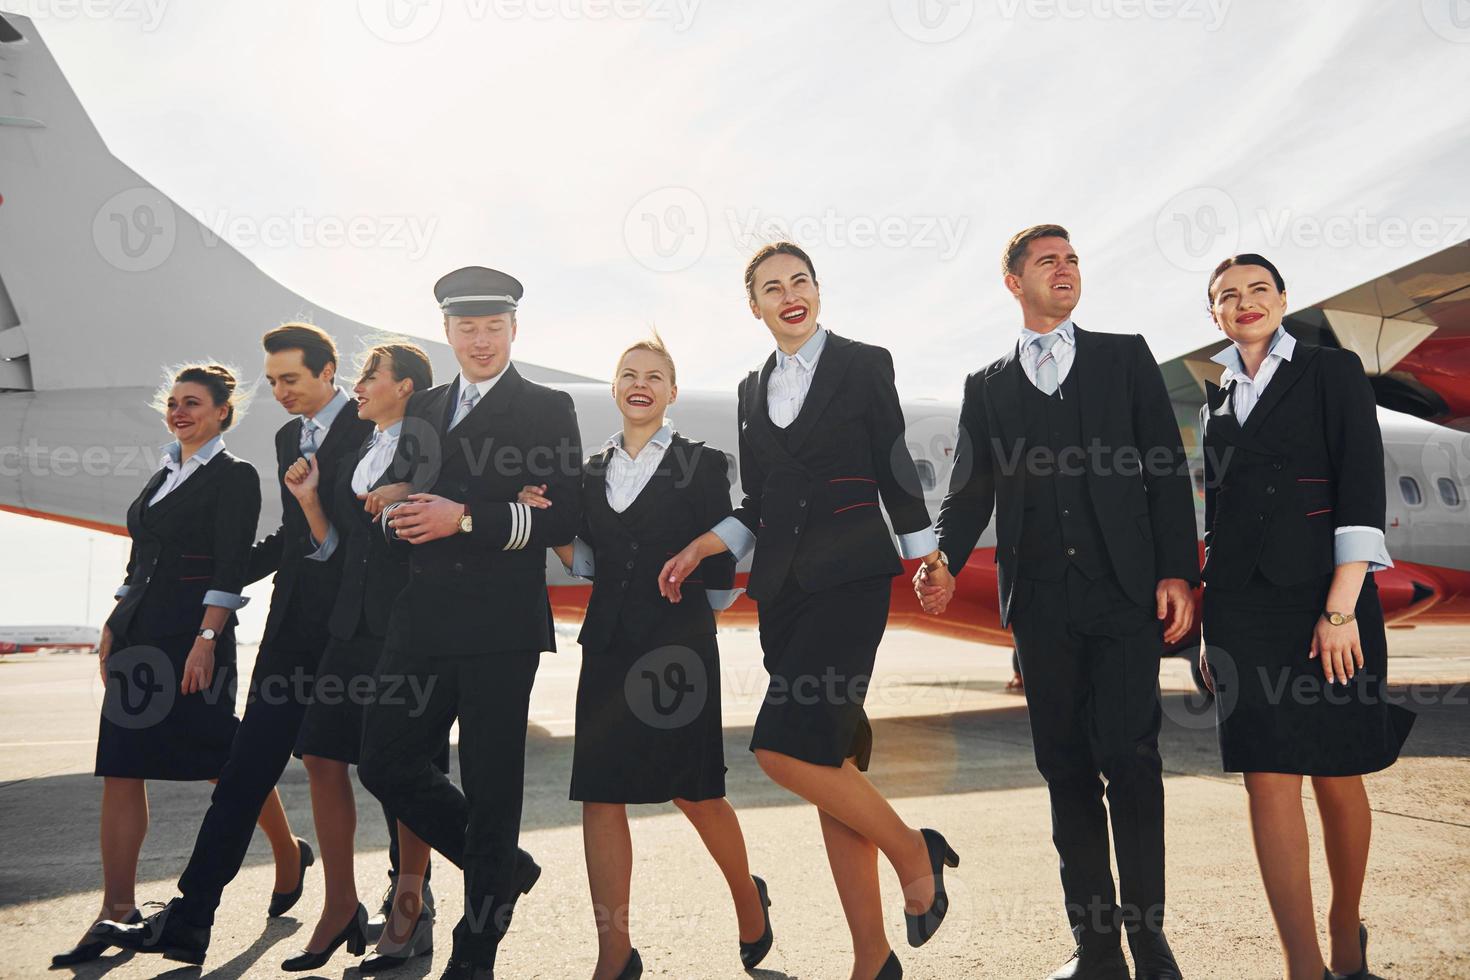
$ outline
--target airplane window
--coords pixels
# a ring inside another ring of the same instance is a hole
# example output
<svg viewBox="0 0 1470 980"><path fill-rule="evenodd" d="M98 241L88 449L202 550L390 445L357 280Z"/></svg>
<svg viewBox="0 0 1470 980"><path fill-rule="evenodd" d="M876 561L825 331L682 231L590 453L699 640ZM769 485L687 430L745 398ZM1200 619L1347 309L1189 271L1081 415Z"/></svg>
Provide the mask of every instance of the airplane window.
<svg viewBox="0 0 1470 980"><path fill-rule="evenodd" d="M1412 477L1401 477L1399 481L1400 490L1405 503L1411 506L1420 506L1423 502L1421 491L1417 481Z"/></svg>
<svg viewBox="0 0 1470 980"><path fill-rule="evenodd" d="M937 476L934 466L930 461L919 459L915 463L922 488L925 492L934 490L937 485Z"/></svg>
<svg viewBox="0 0 1470 980"><path fill-rule="evenodd" d="M1437 482L1438 489L1442 500L1447 507L1460 507L1462 500L1458 488L1450 478L1440 478Z"/></svg>

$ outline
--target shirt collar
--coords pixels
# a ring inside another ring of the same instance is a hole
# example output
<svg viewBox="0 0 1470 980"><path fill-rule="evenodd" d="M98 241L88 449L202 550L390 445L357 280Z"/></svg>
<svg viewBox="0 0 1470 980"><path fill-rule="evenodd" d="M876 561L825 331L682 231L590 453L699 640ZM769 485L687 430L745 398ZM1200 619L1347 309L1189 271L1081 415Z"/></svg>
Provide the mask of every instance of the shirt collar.
<svg viewBox="0 0 1470 980"><path fill-rule="evenodd" d="M225 448L222 434L214 437L198 449L190 458L190 462L197 461L200 466L207 464L221 451ZM160 447L163 454L162 465L172 469L180 468L181 447L178 440L164 446Z"/></svg>
<svg viewBox="0 0 1470 980"><path fill-rule="evenodd" d="M1049 333L1058 336L1059 342L1075 346L1075 326L1072 320L1069 318ZM1031 330L1023 327L1021 332L1020 349L1023 350L1029 345L1047 334Z"/></svg>
<svg viewBox="0 0 1470 980"><path fill-rule="evenodd" d="M333 396L324 407L312 416L304 417L303 421L310 421L323 432L327 431L332 425L336 418L348 401L346 393L342 388L335 387Z"/></svg>
<svg viewBox="0 0 1470 980"><path fill-rule="evenodd" d="M375 446L389 440L396 440L400 435L403 425L403 420L401 419L385 429L375 429L373 436L373 442Z"/></svg>
<svg viewBox="0 0 1470 980"><path fill-rule="evenodd" d="M671 443L673 435L673 429L672 422L666 419L663 425L650 439L647 445L656 446L662 450L666 450ZM619 430L607 439L601 447L601 451L605 452L609 449L615 449L626 454L623 448L623 432Z"/></svg>
<svg viewBox="0 0 1470 980"><path fill-rule="evenodd" d="M1233 343L1211 358L1213 362L1223 365L1225 369L1220 382L1222 386L1239 378L1249 381L1238 346ZM1268 350L1267 358L1275 356L1282 360L1291 360L1296 346L1295 338L1285 330L1283 326L1278 326Z"/></svg>
<svg viewBox="0 0 1470 980"><path fill-rule="evenodd" d="M795 354L787 355L777 347L777 367L784 367L795 359L808 371L813 370L825 346L827 332L819 323L816 331Z"/></svg>
<svg viewBox="0 0 1470 980"><path fill-rule="evenodd" d="M504 375L511 365L508 360L504 369L499 373L491 378L478 382L469 382L461 371L457 379L457 398L462 399L468 387L474 387L478 389L480 398L485 397L494 386Z"/></svg>

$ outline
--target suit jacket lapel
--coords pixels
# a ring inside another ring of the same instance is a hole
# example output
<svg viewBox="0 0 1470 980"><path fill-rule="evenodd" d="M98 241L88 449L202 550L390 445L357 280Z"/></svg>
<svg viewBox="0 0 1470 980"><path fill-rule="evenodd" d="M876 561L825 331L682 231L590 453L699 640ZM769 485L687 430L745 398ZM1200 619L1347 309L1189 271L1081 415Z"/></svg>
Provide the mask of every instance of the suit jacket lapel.
<svg viewBox="0 0 1470 980"><path fill-rule="evenodd" d="M449 433L451 439L472 439L489 425L494 417L508 413L521 383L521 379L514 366L510 365L488 393L479 399L471 410ZM457 408L457 399L450 404Z"/></svg>
<svg viewBox="0 0 1470 980"><path fill-rule="evenodd" d="M792 460L793 458L785 442L774 434L774 426L769 417L768 391L770 378L776 363L776 356L773 352L763 365L758 375L752 407L746 417L747 430L751 437L763 443L770 452L783 459Z"/></svg>
<svg viewBox="0 0 1470 980"><path fill-rule="evenodd" d="M801 411L787 429L787 445L792 454L797 453L804 442L810 435L825 408L840 386L851 360L852 342L829 331L822 353L818 360L811 386L802 405Z"/></svg>
<svg viewBox="0 0 1470 980"><path fill-rule="evenodd" d="M167 468L161 468L150 477L142 492L135 500L130 510L128 523L141 522L146 511L150 509L148 502L162 484L168 473Z"/></svg>
<svg viewBox="0 0 1470 980"><path fill-rule="evenodd" d="M222 449L208 462L197 469L156 504L147 508L144 516L149 520L160 519L178 504L211 480L214 472L219 471L215 464L227 454ZM156 491L159 483L150 482L149 497Z"/></svg>
<svg viewBox="0 0 1470 980"><path fill-rule="evenodd" d="M988 401L996 422L993 435L1008 451L1024 438L1024 424L1021 401L1022 395L1021 385L1027 383L1019 362L1018 349L1014 345L1008 354L1000 360L990 374L988 380L989 396Z"/></svg>
<svg viewBox="0 0 1470 980"><path fill-rule="evenodd" d="M327 451L329 446L335 450L336 444L346 437L342 434L350 428L358 419L356 404L349 398L347 403L339 410L317 448L317 454L321 455Z"/></svg>
<svg viewBox="0 0 1470 980"><path fill-rule="evenodd" d="M1254 435L1259 432L1267 417L1289 390L1304 375L1306 366L1314 351L1298 344L1292 359L1281 362L1241 428L1245 434Z"/></svg>
<svg viewBox="0 0 1470 980"><path fill-rule="evenodd" d="M1097 352L1093 346L1093 337L1074 323L1075 350L1068 377L1075 375L1079 415L1084 420L1101 417L1095 414L1089 415L1089 407L1099 407L1105 404L1107 399L1106 384L1118 376L1111 365L1097 364Z"/></svg>

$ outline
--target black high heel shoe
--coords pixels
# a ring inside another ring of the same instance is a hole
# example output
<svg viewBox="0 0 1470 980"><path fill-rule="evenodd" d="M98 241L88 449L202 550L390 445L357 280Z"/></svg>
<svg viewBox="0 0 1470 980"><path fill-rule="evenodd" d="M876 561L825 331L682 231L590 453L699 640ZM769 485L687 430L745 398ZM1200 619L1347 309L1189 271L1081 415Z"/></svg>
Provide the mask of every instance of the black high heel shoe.
<svg viewBox="0 0 1470 980"><path fill-rule="evenodd" d="M81 942L68 951L54 955L51 959L51 967L56 968L71 966L92 961L104 955L113 944L101 939L94 938L95 922ZM126 919L122 920L125 924L135 924L142 921L141 910L135 909Z"/></svg>
<svg viewBox="0 0 1470 980"><path fill-rule="evenodd" d="M745 970L751 971L765 958L772 946L773 936L769 913L771 904L766 883L759 876L752 876L761 901L764 920L764 931L761 937L753 942L739 942L740 961Z"/></svg>
<svg viewBox="0 0 1470 980"><path fill-rule="evenodd" d="M644 968L639 952L635 947L631 952L629 959L615 980L641 980Z"/></svg>
<svg viewBox="0 0 1470 980"><path fill-rule="evenodd" d="M908 943L915 948L922 946L934 935L947 913L948 901L943 882L943 870L945 866L954 868L959 866L959 857L949 846L943 836L933 829L925 828L921 831L926 843L934 881L934 898L929 909L920 915L905 914Z"/></svg>
<svg viewBox="0 0 1470 980"><path fill-rule="evenodd" d="M283 962L280 968L286 972L301 972L319 969L329 961L339 947L346 944L349 953L355 956L362 956L366 950L366 931L368 916L365 907L359 904L355 915L345 928L331 941L326 949L318 953L306 951Z"/></svg>
<svg viewBox="0 0 1470 980"><path fill-rule="evenodd" d="M433 918L426 910L421 912L408 939L399 950L389 953L376 952L361 962L358 967L359 973L366 975L383 973L400 968L419 956L431 954L433 950Z"/></svg>
<svg viewBox="0 0 1470 980"><path fill-rule="evenodd" d="M903 974L903 969L900 962L896 957L896 953L891 952L874 980L902 980Z"/></svg>
<svg viewBox="0 0 1470 980"><path fill-rule="evenodd" d="M1361 956L1360 968L1351 974L1337 975L1340 980L1369 980L1370 976L1366 954L1368 938L1368 932L1365 925L1360 922L1359 929L1359 936Z"/></svg>
<svg viewBox="0 0 1470 980"><path fill-rule="evenodd" d="M277 917L283 915L293 907L300 899L304 890L305 876L307 869L314 864L314 854L309 844L303 839L297 838L300 857L300 872L297 885L293 891L284 893L273 892L269 903L268 917Z"/></svg>

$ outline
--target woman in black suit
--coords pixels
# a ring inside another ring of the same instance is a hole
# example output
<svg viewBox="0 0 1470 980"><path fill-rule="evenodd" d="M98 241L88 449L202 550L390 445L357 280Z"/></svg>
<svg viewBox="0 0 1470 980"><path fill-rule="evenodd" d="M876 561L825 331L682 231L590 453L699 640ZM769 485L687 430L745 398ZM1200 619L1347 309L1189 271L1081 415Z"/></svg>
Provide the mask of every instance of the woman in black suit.
<svg viewBox="0 0 1470 980"><path fill-rule="evenodd" d="M761 642L771 679L750 746L770 778L818 807L829 859L853 940L855 980L899 977L903 970L885 940L876 855L882 850L903 884L909 943L922 946L938 927L948 906L941 871L959 860L940 833L908 827L866 777L873 735L862 705L887 620L892 580L903 569L878 507L886 507L906 558L922 558L934 582L952 585L925 506L915 464L907 448L891 358L886 350L830 334L818 324L820 293L811 260L798 246L785 241L761 249L746 266L745 282L751 313L768 327L779 349L739 387L740 468L744 497L736 512L672 557L660 575L660 590L678 602L681 583L710 556L731 550L737 557L755 549L748 592L758 602Z"/></svg>
<svg viewBox="0 0 1470 980"><path fill-rule="evenodd" d="M327 894L317 925L303 952L281 964L287 973L320 969L341 945L361 956L367 941L367 914L357 895L354 862L356 805L348 767L359 762L364 710L376 694L376 678L389 609L408 579L407 556L391 549L375 522L383 507L407 494L393 465L408 401L414 392L432 388L432 369L426 353L412 344L396 343L373 347L363 355L361 374L354 388L357 416L375 423L373 434L358 450L355 466L338 468L331 520L321 499L316 457L299 459L285 473L285 485L301 504L315 540L329 553L345 548L343 580L329 617L330 640L317 670L312 699L303 719L295 750L307 769ZM394 900L375 954L359 964L360 973L384 973L432 950L432 916L423 908L422 889L430 848L400 822L396 829L400 863L393 891Z"/></svg>
<svg viewBox="0 0 1470 980"><path fill-rule="evenodd" d="M1387 649L1383 616L1372 572L1392 564L1385 547L1385 469L1374 395L1358 359L1349 351L1297 344L1281 325L1287 306L1284 281L1274 265L1259 254L1243 254L1221 262L1208 282L1212 317L1233 344L1214 359L1226 366L1221 386L1208 385L1203 419L1206 474L1206 551L1201 668L1215 694L1224 769L1244 773L1258 860L1291 980L1329 978L1318 942L1310 883L1308 835L1301 800L1301 779L1310 776L1321 817L1332 887L1330 963L1343 976L1367 978L1366 933L1358 914L1369 849L1371 814L1362 776L1394 764L1414 715L1385 701Z"/></svg>
<svg viewBox="0 0 1470 980"><path fill-rule="evenodd" d="M102 629L98 664L106 689L99 730L95 775L103 778L101 827L104 893L100 919L137 921L135 885L138 856L148 828L147 780L216 780L227 758L238 721L236 717L235 611L244 605L245 564L254 538L260 507L260 483L253 465L226 452L222 435L234 421L236 379L228 369L214 364L180 368L157 401L175 442L165 448L163 463L128 510L127 525L132 542L125 584L116 592L118 603ZM278 854L295 854L295 843L278 796L273 791L258 819ZM109 946L88 933L76 947L53 958L53 966L73 965L100 957Z"/></svg>
<svg viewBox="0 0 1470 980"><path fill-rule="evenodd" d="M667 557L732 510L724 453L680 436L663 417L677 397L675 366L658 337L632 345L621 355L612 392L624 425L583 468L581 527L576 542L554 549L573 574L592 579L593 588L579 640L583 654L578 690L571 798L582 802L585 855L600 944L593 980L636 980L644 968L628 932L632 852L626 805L673 802L693 824L727 881L738 914L740 962L748 971L760 963L772 945L765 881L751 875L739 819L726 798L718 648L714 612L734 602L734 563L728 554L707 557L691 580L704 588L676 605L661 596L657 579ZM551 507L540 487L526 487L519 499L535 508Z"/></svg>

